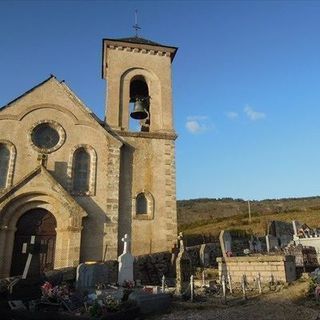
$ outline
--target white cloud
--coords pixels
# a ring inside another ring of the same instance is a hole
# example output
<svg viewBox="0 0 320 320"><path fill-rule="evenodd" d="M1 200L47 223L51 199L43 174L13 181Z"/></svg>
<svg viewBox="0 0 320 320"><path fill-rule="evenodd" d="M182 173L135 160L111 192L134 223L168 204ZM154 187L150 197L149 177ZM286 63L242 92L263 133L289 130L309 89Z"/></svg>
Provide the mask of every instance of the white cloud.
<svg viewBox="0 0 320 320"><path fill-rule="evenodd" d="M210 130L213 129L213 124L212 124L207 116L188 116L187 119L185 126L188 131L192 134L196 134L205 132Z"/></svg>
<svg viewBox="0 0 320 320"><path fill-rule="evenodd" d="M202 131L203 131L203 127L202 129L201 126L198 121L192 120L186 122L186 126L187 130L191 133L198 133Z"/></svg>
<svg viewBox="0 0 320 320"><path fill-rule="evenodd" d="M198 115L194 116L188 116L187 119L189 121L195 120L200 121L208 120L208 117L207 116L203 116Z"/></svg>
<svg viewBox="0 0 320 320"><path fill-rule="evenodd" d="M253 110L253 108L248 105L244 108L244 111L248 118L253 121L264 119L266 116L266 114L262 112L258 112Z"/></svg>
<svg viewBox="0 0 320 320"><path fill-rule="evenodd" d="M226 115L229 119L236 119L238 117L238 113L237 112L229 111L231 112L227 112Z"/></svg>

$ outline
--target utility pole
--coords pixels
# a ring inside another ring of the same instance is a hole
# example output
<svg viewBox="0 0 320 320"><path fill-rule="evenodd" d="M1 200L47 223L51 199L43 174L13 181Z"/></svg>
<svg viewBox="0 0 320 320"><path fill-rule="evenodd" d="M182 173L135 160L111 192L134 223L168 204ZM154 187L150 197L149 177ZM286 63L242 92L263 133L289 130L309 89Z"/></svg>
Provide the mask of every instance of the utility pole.
<svg viewBox="0 0 320 320"><path fill-rule="evenodd" d="M247 203L248 201L248 211L249 223L250 225L252 221L251 216L251 211L250 202L248 199Z"/></svg>

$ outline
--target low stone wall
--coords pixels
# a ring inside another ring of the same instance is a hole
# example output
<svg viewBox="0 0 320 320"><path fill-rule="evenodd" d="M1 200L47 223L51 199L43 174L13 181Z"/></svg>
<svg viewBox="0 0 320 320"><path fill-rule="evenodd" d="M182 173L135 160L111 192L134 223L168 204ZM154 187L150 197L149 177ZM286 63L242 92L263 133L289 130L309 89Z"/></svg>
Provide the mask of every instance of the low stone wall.
<svg viewBox="0 0 320 320"><path fill-rule="evenodd" d="M317 252L315 247L309 246L304 246L301 244L297 244L299 245L294 245L288 246L284 249L284 253L288 255L292 255L295 256L296 267L308 269L312 269L313 270L319 266L320 258L320 251Z"/></svg>
<svg viewBox="0 0 320 320"><path fill-rule="evenodd" d="M295 256L289 256L277 255L273 256L248 256L240 257L216 258L219 266L219 278L223 275L227 276L228 272L231 276L232 282L240 283L244 274L248 282L253 282L260 272L261 280L264 283L269 282L272 275L274 280L274 281L291 282L296 280L296 275Z"/></svg>
<svg viewBox="0 0 320 320"><path fill-rule="evenodd" d="M134 279L141 280L142 284L152 284L157 285L161 283L162 276L170 277L174 276L174 264L171 263L172 255L170 252L162 252L146 255L136 256L134 262Z"/></svg>
<svg viewBox="0 0 320 320"><path fill-rule="evenodd" d="M296 236L294 238L294 242L297 246L301 245L304 247L314 248L315 257L316 257L318 265L320 265L320 237L311 237L311 236L307 238L300 238Z"/></svg>
<svg viewBox="0 0 320 320"><path fill-rule="evenodd" d="M221 251L220 244L217 240L216 242L212 243L207 243L199 245L188 247L186 249L190 258L191 259L193 268L200 267L212 267L217 266L216 258L222 255Z"/></svg>

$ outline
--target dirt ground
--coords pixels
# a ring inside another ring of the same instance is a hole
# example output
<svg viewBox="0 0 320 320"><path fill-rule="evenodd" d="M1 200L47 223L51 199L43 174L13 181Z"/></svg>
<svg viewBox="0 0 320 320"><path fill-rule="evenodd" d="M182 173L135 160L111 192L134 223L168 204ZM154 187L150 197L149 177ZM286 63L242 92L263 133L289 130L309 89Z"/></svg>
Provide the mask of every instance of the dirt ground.
<svg viewBox="0 0 320 320"><path fill-rule="evenodd" d="M237 299L230 301L224 306L221 302L201 303L179 302L174 303L171 312L166 314L151 317L152 320L187 320L191 319L200 320L254 320L258 319L265 320L320 320L320 305L316 303L314 299L310 298L306 298L306 293L308 289L308 282L297 282L279 292L272 292L257 296L251 297L244 301Z"/></svg>

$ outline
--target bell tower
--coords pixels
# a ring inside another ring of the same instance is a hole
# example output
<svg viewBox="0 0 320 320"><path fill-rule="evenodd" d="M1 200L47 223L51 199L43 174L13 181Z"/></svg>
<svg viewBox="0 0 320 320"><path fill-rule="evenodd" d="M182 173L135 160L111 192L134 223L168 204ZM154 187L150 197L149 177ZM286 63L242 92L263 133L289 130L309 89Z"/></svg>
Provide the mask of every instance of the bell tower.
<svg viewBox="0 0 320 320"><path fill-rule="evenodd" d="M131 239L131 249L133 254L137 255L170 250L175 242L177 234L175 159L175 141L177 137L174 129L173 120L171 65L177 51L176 47L163 45L138 37L118 39L103 39L103 48L102 75L106 82L106 126L126 142L121 150L118 232L120 238L127 233Z"/></svg>

